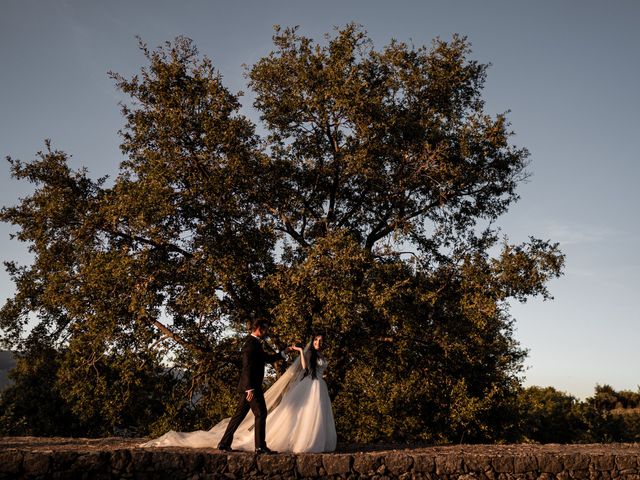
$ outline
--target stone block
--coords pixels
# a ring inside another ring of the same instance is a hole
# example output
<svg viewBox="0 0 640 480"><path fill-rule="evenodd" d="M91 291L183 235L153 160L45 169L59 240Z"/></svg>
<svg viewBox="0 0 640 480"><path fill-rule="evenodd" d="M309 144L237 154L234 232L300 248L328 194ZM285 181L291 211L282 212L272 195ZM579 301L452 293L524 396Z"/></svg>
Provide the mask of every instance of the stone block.
<svg viewBox="0 0 640 480"><path fill-rule="evenodd" d="M367 475L371 474L377 470L383 457L379 455L375 455L363 453L354 455L353 466L353 470L358 474L363 475Z"/></svg>
<svg viewBox="0 0 640 480"><path fill-rule="evenodd" d="M151 468L153 456L151 451L143 450L136 450L131 450L131 459L130 470L137 472L143 472L147 471Z"/></svg>
<svg viewBox="0 0 640 480"><path fill-rule="evenodd" d="M488 470L486 471L478 474L482 480L497 480L498 478L498 474L492 470Z"/></svg>
<svg viewBox="0 0 640 480"><path fill-rule="evenodd" d="M415 454L412 456L413 460L413 468L414 472L419 473L435 473L435 457L431 455L427 454Z"/></svg>
<svg viewBox="0 0 640 480"><path fill-rule="evenodd" d="M517 474L511 473L497 473L495 478L498 480L528 480L526 474L522 473Z"/></svg>
<svg viewBox="0 0 640 480"><path fill-rule="evenodd" d="M637 468L637 459L636 455L616 455L615 459L615 463L618 470L622 470L635 469Z"/></svg>
<svg viewBox="0 0 640 480"><path fill-rule="evenodd" d="M278 454L276 455L258 455L256 460L258 469L258 471L266 475L271 476L278 474L281 474L293 472L295 465L295 456L284 454Z"/></svg>
<svg viewBox="0 0 640 480"><path fill-rule="evenodd" d="M463 473L463 461L461 455L452 454L450 455L436 455L435 459L436 473L437 475L450 474L456 474Z"/></svg>
<svg viewBox="0 0 640 480"><path fill-rule="evenodd" d="M148 471L159 472L171 472L184 471L184 467L183 454L178 452L165 450L152 451L153 453L150 466Z"/></svg>
<svg viewBox="0 0 640 480"><path fill-rule="evenodd" d="M514 473L514 460L513 456L509 455L500 455L492 458L491 461L494 470L498 473Z"/></svg>
<svg viewBox="0 0 640 480"><path fill-rule="evenodd" d="M636 475L639 473L638 469L634 468L632 469L623 469L618 471L619 475L620 476L624 478L628 477L626 476Z"/></svg>
<svg viewBox="0 0 640 480"><path fill-rule="evenodd" d="M115 450L111 452L110 461L111 470L114 472L121 473L126 472L131 463L131 454L129 450L122 449L120 450Z"/></svg>
<svg viewBox="0 0 640 480"><path fill-rule="evenodd" d="M302 454L297 456L296 463L296 469L299 475L303 477L316 477L320 468L322 467L322 456L315 454Z"/></svg>
<svg viewBox="0 0 640 480"><path fill-rule="evenodd" d="M46 477L52 480L78 480L79 478L83 478L83 476L80 472L66 471L54 471L51 475Z"/></svg>
<svg viewBox="0 0 640 480"><path fill-rule="evenodd" d="M135 480L158 480L157 475L155 472L138 472L134 475Z"/></svg>
<svg viewBox="0 0 640 480"><path fill-rule="evenodd" d="M205 458L202 453L195 452L191 453L185 454L183 458L184 471L197 473L202 471L204 466Z"/></svg>
<svg viewBox="0 0 640 480"><path fill-rule="evenodd" d="M71 470L74 463L79 455L77 452L71 451L58 451L53 454L51 461L52 465L51 468L52 472L61 472Z"/></svg>
<svg viewBox="0 0 640 480"><path fill-rule="evenodd" d="M256 456L253 454L233 454L227 455L227 468L229 473L240 476L249 474L251 471L256 469Z"/></svg>
<svg viewBox="0 0 640 480"><path fill-rule="evenodd" d="M429 473L416 473L414 470L411 475L411 480L434 480L433 474ZM370 477L359 477L362 478L372 478Z"/></svg>
<svg viewBox="0 0 640 480"><path fill-rule="evenodd" d="M404 454L389 454L385 459L385 464L389 472L393 475L398 476L405 473L410 471L413 464L413 459L411 456Z"/></svg>
<svg viewBox="0 0 640 480"><path fill-rule="evenodd" d="M8 451L0 451L0 474L17 475L19 472L22 464L23 458L23 453L16 450L10 450Z"/></svg>
<svg viewBox="0 0 640 480"><path fill-rule="evenodd" d="M589 473L589 479L592 480L610 480L612 479L611 475L609 471L590 470Z"/></svg>
<svg viewBox="0 0 640 480"><path fill-rule="evenodd" d="M344 454L335 454L331 455L325 455L323 458L323 465L327 475L345 475L350 473L353 459L352 455Z"/></svg>
<svg viewBox="0 0 640 480"><path fill-rule="evenodd" d="M202 468L205 473L210 474L221 474L225 472L227 468L227 454L219 453L213 453L209 454L203 454L203 463Z"/></svg>
<svg viewBox="0 0 640 480"><path fill-rule="evenodd" d="M464 454L464 464L466 467L467 471L471 472L482 473L491 470L492 468L491 462L492 458L487 455L471 454Z"/></svg>
<svg viewBox="0 0 640 480"><path fill-rule="evenodd" d="M586 454L578 453L566 455L563 458L564 465L566 470L571 471L577 471L588 470L590 463L590 456Z"/></svg>
<svg viewBox="0 0 640 480"><path fill-rule="evenodd" d="M514 473L524 473L537 471L538 467L537 462L535 457L530 455L518 455L513 458L513 463Z"/></svg>
<svg viewBox="0 0 640 480"><path fill-rule="evenodd" d="M557 474L565 469L557 456L552 454L540 454L536 456L539 470L543 473Z"/></svg>
<svg viewBox="0 0 640 480"><path fill-rule="evenodd" d="M584 479L588 479L590 475L588 469L583 469L585 470L570 470L572 471L567 470L570 474L572 479L580 479L580 480Z"/></svg>
<svg viewBox="0 0 640 480"><path fill-rule="evenodd" d="M24 455L22 465L23 463L24 472L30 476L35 476L44 475L48 473L50 465L50 457L48 453L38 452L26 452Z"/></svg>
<svg viewBox="0 0 640 480"><path fill-rule="evenodd" d="M594 455L592 458L592 464L595 470L602 471L612 471L615 467L615 456L610 454L605 454L601 455Z"/></svg>

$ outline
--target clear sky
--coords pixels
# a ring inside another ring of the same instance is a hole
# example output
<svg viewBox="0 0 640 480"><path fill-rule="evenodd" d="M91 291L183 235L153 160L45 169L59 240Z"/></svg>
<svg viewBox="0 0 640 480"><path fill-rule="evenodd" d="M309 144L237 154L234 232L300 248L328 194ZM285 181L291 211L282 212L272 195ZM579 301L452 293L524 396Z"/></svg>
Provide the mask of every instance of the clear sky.
<svg viewBox="0 0 640 480"><path fill-rule="evenodd" d="M146 61L137 47L136 34L153 47L180 34L193 38L201 53L210 57L232 91L246 90L242 64L251 64L271 50L272 25L299 26L301 33L321 41L323 34L352 21L362 24L379 49L392 38L427 46L436 35L448 40L454 32L466 35L473 44L473 59L491 63L485 90L486 110L492 114L509 110L516 145L530 149L532 180L520 187L521 199L499 223L512 242L521 242L531 235L560 242L567 259L565 275L550 285L555 301L514 304L511 310L517 321L516 337L528 351L526 385L550 385L584 399L592 394L596 383L637 391L640 383L640 314L637 306L640 287L640 216L635 209L640 205L638 142L640 129L640 0L537 0L443 0L439 1L305 0L274 1L109 0L2 0L0 7L0 154L29 161L50 137L54 146L73 155L73 167L87 166L93 177L115 173L120 160L118 129L124 125L117 103L121 98L107 74L108 69L130 76ZM0 165L0 205L12 205L29 190L9 178L8 164ZM30 261L24 245L9 240L10 227L0 225L1 258ZM5 272L0 275L0 302L14 290ZM245 112L257 121L256 114L247 108Z"/></svg>

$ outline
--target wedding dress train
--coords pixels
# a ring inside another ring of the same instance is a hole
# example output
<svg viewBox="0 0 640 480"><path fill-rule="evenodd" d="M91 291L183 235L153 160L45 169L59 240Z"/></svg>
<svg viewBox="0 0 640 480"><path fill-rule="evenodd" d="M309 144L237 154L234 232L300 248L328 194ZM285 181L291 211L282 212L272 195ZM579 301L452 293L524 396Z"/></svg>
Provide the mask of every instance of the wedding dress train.
<svg viewBox="0 0 640 480"><path fill-rule="evenodd" d="M304 376L299 356L289 368L264 394L268 412L266 423L266 442L270 449L282 452L325 452L335 450L337 441L334 418L327 385L322 376L327 367L327 361L319 356L315 379L310 375ZM215 448L224 434L230 419L226 418L207 431L182 432L170 431L158 438L142 444L143 447L177 446L195 448ZM254 441L254 417L251 410L235 432L232 448L236 450L254 451ZM304 351L306 363L309 364L309 346Z"/></svg>

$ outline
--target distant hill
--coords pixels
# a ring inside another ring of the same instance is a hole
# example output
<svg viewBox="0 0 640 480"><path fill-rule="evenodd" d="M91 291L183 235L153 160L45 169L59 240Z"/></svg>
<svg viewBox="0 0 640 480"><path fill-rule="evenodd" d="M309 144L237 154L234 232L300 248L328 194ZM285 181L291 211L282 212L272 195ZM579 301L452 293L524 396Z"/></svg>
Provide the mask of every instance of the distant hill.
<svg viewBox="0 0 640 480"><path fill-rule="evenodd" d="M12 353L7 351L0 351L0 391L7 387L10 383L8 376L9 371L15 366L15 359Z"/></svg>

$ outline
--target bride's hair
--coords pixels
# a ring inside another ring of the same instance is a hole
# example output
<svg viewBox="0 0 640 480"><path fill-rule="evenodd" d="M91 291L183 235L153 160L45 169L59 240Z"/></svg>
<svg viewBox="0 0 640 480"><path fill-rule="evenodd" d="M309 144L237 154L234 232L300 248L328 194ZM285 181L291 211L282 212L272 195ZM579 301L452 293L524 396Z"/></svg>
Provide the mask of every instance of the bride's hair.
<svg viewBox="0 0 640 480"><path fill-rule="evenodd" d="M312 337L309 349L310 351L310 358L309 365L305 371L303 378L310 374L311 374L312 379L317 379L317 372L318 352L314 345L315 339L318 337L325 337L320 333L318 334L314 334Z"/></svg>

